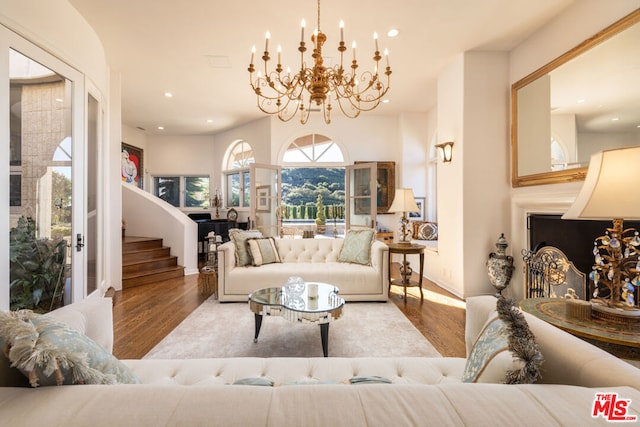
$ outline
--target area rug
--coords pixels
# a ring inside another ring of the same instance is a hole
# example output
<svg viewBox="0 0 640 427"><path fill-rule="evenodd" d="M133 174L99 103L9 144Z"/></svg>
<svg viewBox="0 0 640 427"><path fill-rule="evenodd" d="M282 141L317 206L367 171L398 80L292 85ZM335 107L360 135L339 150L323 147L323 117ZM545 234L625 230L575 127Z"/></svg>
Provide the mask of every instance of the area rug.
<svg viewBox="0 0 640 427"><path fill-rule="evenodd" d="M319 326L312 324L297 324L280 317L264 316L258 342L254 344L254 316L247 303L222 303L210 298L202 304L144 357L150 359L249 357L323 357ZM377 357L412 356L441 357L438 352L411 323L393 303L346 303L342 317L329 325L329 357Z"/></svg>

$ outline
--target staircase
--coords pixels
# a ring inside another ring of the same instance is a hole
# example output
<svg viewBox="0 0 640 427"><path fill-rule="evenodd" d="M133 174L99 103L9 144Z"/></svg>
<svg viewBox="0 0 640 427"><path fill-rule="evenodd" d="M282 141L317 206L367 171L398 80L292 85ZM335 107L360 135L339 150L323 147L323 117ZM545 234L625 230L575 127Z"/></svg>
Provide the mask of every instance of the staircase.
<svg viewBox="0 0 640 427"><path fill-rule="evenodd" d="M162 281L173 278L184 276L184 267L177 264L177 257L170 255L170 247L164 247L163 242L161 238L154 238L127 236L123 238L122 249L122 275L123 289Z"/></svg>

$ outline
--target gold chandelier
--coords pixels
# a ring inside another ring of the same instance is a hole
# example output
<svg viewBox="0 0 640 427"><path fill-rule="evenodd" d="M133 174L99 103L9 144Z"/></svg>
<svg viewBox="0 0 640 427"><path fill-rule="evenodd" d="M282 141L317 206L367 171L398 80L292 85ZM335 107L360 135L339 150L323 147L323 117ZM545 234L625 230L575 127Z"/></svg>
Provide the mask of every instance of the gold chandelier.
<svg viewBox="0 0 640 427"><path fill-rule="evenodd" d="M373 58L375 64L373 72L367 71L358 76L357 72L356 47L355 40L352 45L353 56L349 72L343 66L344 55L347 48L344 42L344 24L340 20L340 41L337 49L340 56L339 66L325 67L322 48L327 38L320 28L320 0L318 0L317 27L311 38L313 45L313 67L307 69L304 56L307 49L304 42L305 20L301 26L301 39L298 49L300 53L301 67L294 75L288 68L285 72L281 62L281 47L277 51L277 64L275 70L269 71L268 63L271 59L269 51L270 32L266 33L265 49L262 58L264 65L264 71L255 73L254 61L255 47L252 48L250 64L248 70L250 74L250 84L257 97L258 108L268 114L276 114L281 121L290 121L300 110L300 123L305 124L314 105L323 112L324 120L328 125L331 121L332 98L337 101L339 107L343 114L350 118L355 118L363 111L370 111L378 106L389 89L391 70L389 64L387 48L385 49L386 65L384 73L386 77L386 84L380 81L379 62L382 58L378 48L378 36L374 33L375 50Z"/></svg>

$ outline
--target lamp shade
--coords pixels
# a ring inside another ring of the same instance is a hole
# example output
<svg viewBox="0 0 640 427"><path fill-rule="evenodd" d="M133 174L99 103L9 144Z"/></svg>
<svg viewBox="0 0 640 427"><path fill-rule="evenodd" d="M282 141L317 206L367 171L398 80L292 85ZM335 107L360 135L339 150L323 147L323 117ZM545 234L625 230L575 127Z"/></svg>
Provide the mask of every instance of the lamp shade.
<svg viewBox="0 0 640 427"><path fill-rule="evenodd" d="M592 155L590 161L585 181L581 190L573 204L561 218L565 219L611 220L615 218L633 220L640 220L640 146L600 151Z"/></svg>
<svg viewBox="0 0 640 427"><path fill-rule="evenodd" d="M412 189L402 188L404 189L396 189L394 199L388 211L389 212L420 212L415 200Z"/></svg>

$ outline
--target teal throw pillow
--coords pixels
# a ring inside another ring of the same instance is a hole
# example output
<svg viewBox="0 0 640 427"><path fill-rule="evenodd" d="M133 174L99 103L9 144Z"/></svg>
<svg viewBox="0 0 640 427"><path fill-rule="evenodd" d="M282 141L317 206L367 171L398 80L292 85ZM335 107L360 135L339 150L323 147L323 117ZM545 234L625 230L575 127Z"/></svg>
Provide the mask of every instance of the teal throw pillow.
<svg viewBox="0 0 640 427"><path fill-rule="evenodd" d="M354 263L365 265L371 265L371 246L376 232L372 229L355 229L347 231L338 259L339 262Z"/></svg>
<svg viewBox="0 0 640 427"><path fill-rule="evenodd" d="M364 384L392 384L392 381L386 378L379 376L356 376L349 379L349 383L353 385Z"/></svg>
<svg viewBox="0 0 640 427"><path fill-rule="evenodd" d="M496 309L497 315L490 316L472 349L468 357L462 379L463 382L503 383L508 384L532 384L540 377L540 367L544 360L535 339L523 315L516 306L514 300L501 297L497 302Z"/></svg>
<svg viewBox="0 0 640 427"><path fill-rule="evenodd" d="M32 387L52 385L75 384L109 384L124 383L135 384L140 382L129 368L87 336L68 326L46 315L39 315L27 310L14 312L0 312L0 334L9 344L8 357L12 366L17 368L27 377Z"/></svg>
<svg viewBox="0 0 640 427"><path fill-rule="evenodd" d="M232 385L243 385L262 386L273 387L275 383L271 379L264 377L251 377L247 378L243 378L235 381Z"/></svg>
<svg viewBox="0 0 640 427"><path fill-rule="evenodd" d="M229 229L229 239L234 242L235 248L236 266L247 266L252 265L252 261L251 254L248 249L247 240L251 238L259 238L263 237L262 233L257 230L253 230Z"/></svg>
<svg viewBox="0 0 640 427"><path fill-rule="evenodd" d="M249 250L252 260L254 266L260 266L265 264L278 263L282 262L276 247L275 240L272 236L267 238L252 238L247 240Z"/></svg>

